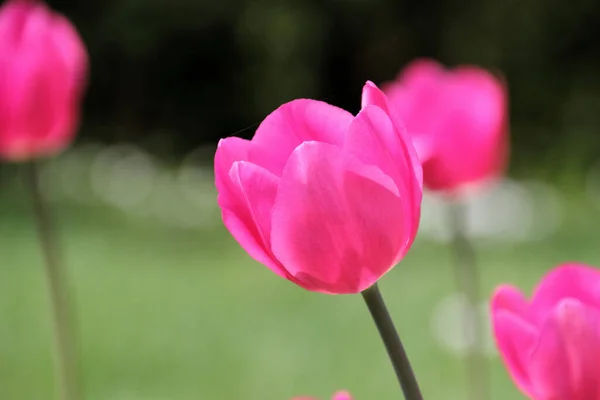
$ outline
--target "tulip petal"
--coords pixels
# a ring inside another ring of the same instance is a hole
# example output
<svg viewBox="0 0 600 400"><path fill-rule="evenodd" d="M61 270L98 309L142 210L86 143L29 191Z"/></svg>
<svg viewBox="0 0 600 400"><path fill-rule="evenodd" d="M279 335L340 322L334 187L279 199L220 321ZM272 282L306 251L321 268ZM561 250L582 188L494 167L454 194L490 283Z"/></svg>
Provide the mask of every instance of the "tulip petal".
<svg viewBox="0 0 600 400"><path fill-rule="evenodd" d="M32 58L28 62L36 69L28 76L32 86L28 91L37 94L31 96L29 106L29 115L36 115L35 119L29 116L30 123L28 128L31 135L43 135L39 141L41 147L39 151L45 155L57 152L73 138L78 121L80 96L83 89L81 79L87 68L87 60L84 46L76 31L68 21L63 17L53 13L44 5L38 5L28 18L22 33L22 40L28 48L27 52L22 53ZM79 57L73 57L74 54L65 55L61 47L69 42L69 47L73 47L72 43L78 43Z"/></svg>
<svg viewBox="0 0 600 400"><path fill-rule="evenodd" d="M371 116L367 116L366 120L372 119L381 121L378 125L385 137L391 137L386 140L395 146L390 148L396 158L396 164L401 159L406 159L411 161L408 165L412 165L419 187L422 188L423 184L423 176L421 164L424 158L426 158L431 149L421 149L422 154L418 154L416 150L415 143L419 143L420 146L427 146L431 141L427 134L419 135L419 140L414 140L407 132L404 124L397 110L391 106L387 97L376 85L368 81L363 88L362 98L361 102L362 106L361 112L364 111L368 114L375 114ZM390 128L385 118L376 115L377 113L368 112L369 106L376 106L383 110L389 117L393 126ZM391 135L397 137L394 144Z"/></svg>
<svg viewBox="0 0 600 400"><path fill-rule="evenodd" d="M241 246L254 259L270 268L273 272L288 279L288 274L273 256L269 247L270 223L270 214L277 190L279 179L265 169L261 167L246 161L235 161L229 172L229 181L225 181L227 189L219 193L218 200L219 204L222 209L224 224Z"/></svg>
<svg viewBox="0 0 600 400"><path fill-rule="evenodd" d="M393 178L401 198L411 200L402 202L402 209L405 216L402 228L398 227L407 238L409 238L398 257L402 257L409 248L417 232L420 219L420 209L422 198L421 166L417 159L409 139L402 129L396 129L389 117L381 108L373 105L367 105L359 113L350 126L344 147L345 150L356 156L359 160L368 165L376 165L387 175Z"/></svg>
<svg viewBox="0 0 600 400"><path fill-rule="evenodd" d="M228 137L230 138L221 139L218 143L217 150L215 154L214 164L215 178L215 184L220 196L223 194L225 202L229 196L228 189L231 184L231 180L229 177L229 172L235 161L250 161L249 153L251 142L237 137Z"/></svg>
<svg viewBox="0 0 600 400"><path fill-rule="evenodd" d="M222 218L224 224L234 238L245 251L256 261L266 266L281 277L288 278L288 276L280 265L273 258L268 251L263 245L259 234L256 228L248 224L249 217L245 215L231 211L227 209L222 209Z"/></svg>
<svg viewBox="0 0 600 400"><path fill-rule="evenodd" d="M405 66L398 76L398 79L408 86L413 86L428 85L433 81L437 80L447 73L445 67L433 59L424 58L414 60Z"/></svg>
<svg viewBox="0 0 600 400"><path fill-rule="evenodd" d="M391 268L399 250L407 239L402 229L405 218L413 218L403 214L402 203L393 180L376 167L366 165L336 146L315 142L306 142L298 147L292 154L285 168L273 210L271 243L273 252L291 275L304 282L308 282L316 286L314 290L329 293L357 293L369 287Z"/></svg>
<svg viewBox="0 0 600 400"><path fill-rule="evenodd" d="M535 290L532 300L531 307L532 316L538 324L542 323L562 298L568 297L575 298L590 306L600 307L600 270L593 267L581 264L564 264L555 268L544 277L539 285Z"/></svg>
<svg viewBox="0 0 600 400"><path fill-rule="evenodd" d="M505 310L500 310L492 312L493 331L499 351L506 366L516 385L525 393L531 395L532 393L531 382L528 371L529 357L535 345L537 336L537 331L534 326L516 314Z"/></svg>
<svg viewBox="0 0 600 400"><path fill-rule="evenodd" d="M351 394L345 391L341 391L336 393L335 393L332 399L333 400L352 400Z"/></svg>
<svg viewBox="0 0 600 400"><path fill-rule="evenodd" d="M39 3L20 1L5 1L0 7L0 35L3 39L0 43L0 48L4 49L8 46L15 45L19 39L20 33L28 15L34 7L40 7Z"/></svg>
<svg viewBox="0 0 600 400"><path fill-rule="evenodd" d="M443 118L440 114L440 109L439 105L442 98L441 94L445 90L443 85L447 75L445 68L434 60L426 59L419 59L410 63L403 69L394 83L389 84L384 87L389 103L398 114L405 124L411 136L418 134L436 135L425 143L437 147L437 133L444 130ZM426 147L423 152L430 153L435 149Z"/></svg>
<svg viewBox="0 0 600 400"><path fill-rule="evenodd" d="M527 300L521 292L517 288L507 285L500 285L495 291L492 297L491 306L492 313L497 312L502 310L510 312L522 318L527 321L530 319L529 304Z"/></svg>
<svg viewBox="0 0 600 400"><path fill-rule="evenodd" d="M353 115L342 109L320 101L305 99L299 99L284 104L274 111L260 124L252 141L253 145L252 156L257 159L264 160L263 165L277 176L281 176L283 170L290 155L298 145L306 141L315 141L342 146L348 127L353 119Z"/></svg>
<svg viewBox="0 0 600 400"><path fill-rule="evenodd" d="M10 99L4 104L6 108L3 113L6 117L1 143L2 156L8 159L18 160L41 154L52 143L47 143L49 134L53 134L56 120L64 118L63 95L62 86L67 78L65 71L60 68L52 48L48 48L48 39L51 35L51 17L46 7L33 2L6 9L13 11L16 19L11 26L13 30L12 34L14 41L7 51L11 58L3 60L2 94L4 99ZM19 15L15 14L18 9Z"/></svg>
<svg viewBox="0 0 600 400"><path fill-rule="evenodd" d="M559 303L550 317L541 329L538 345L531 356L530 372L535 398L544 399L571 400L580 400L597 399L600 395L600 381L598 377L598 362L600 355L600 316L597 311L583 304L577 300L566 298Z"/></svg>
<svg viewBox="0 0 600 400"><path fill-rule="evenodd" d="M52 42L59 54L65 67L68 71L69 77L69 89L78 92L85 86L88 62L88 54L76 28L62 15L56 15L53 21L53 29L54 33L51 38Z"/></svg>
<svg viewBox="0 0 600 400"><path fill-rule="evenodd" d="M506 96L503 86L488 71L464 67L449 73L441 84L444 89L435 111L445 126L439 128L437 139L440 150L435 165L429 166L431 186L441 188L450 188L496 176L502 169L505 163L507 149L505 132Z"/></svg>
<svg viewBox="0 0 600 400"><path fill-rule="evenodd" d="M26 1L11 1L12 5L2 9L0 19L0 36L7 38L0 47L0 63L2 67L0 71L0 91L8 102L0 105L0 116L3 121L0 128L3 133L0 137L2 156L8 159L17 160L53 154L65 147L71 140L75 132L79 118L79 101L83 89L82 78L87 70L87 54L82 41L70 22L41 3ZM67 59L62 49L65 45L73 50L77 48L77 56L72 50Z"/></svg>
<svg viewBox="0 0 600 400"><path fill-rule="evenodd" d="M502 83L494 76L486 70L472 67L462 67L454 70L449 81L448 89L451 93L450 98L457 106L456 99L464 99L457 108L458 114L461 118L464 128L469 127L463 134L472 133L470 139L477 143L492 136L498 136L498 129L502 124L505 113L505 89Z"/></svg>
<svg viewBox="0 0 600 400"><path fill-rule="evenodd" d="M271 225L271 212L276 196L279 183L279 178L263 168L247 161L238 161L234 163L230 172L230 176L234 183L239 187L240 191L243 196L243 200L249 210L255 226L258 227L260 235L265 246L269 248Z"/></svg>

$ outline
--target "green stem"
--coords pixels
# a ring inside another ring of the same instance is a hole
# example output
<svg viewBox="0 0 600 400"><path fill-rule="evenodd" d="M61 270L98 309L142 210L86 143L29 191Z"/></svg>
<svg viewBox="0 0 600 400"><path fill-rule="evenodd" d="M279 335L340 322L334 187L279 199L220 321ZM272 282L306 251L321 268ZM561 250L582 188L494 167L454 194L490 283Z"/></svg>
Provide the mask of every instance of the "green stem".
<svg viewBox="0 0 600 400"><path fill-rule="evenodd" d="M386 348L406 400L423 400L422 395L416 378L405 350L388 311L378 287L376 284L362 292L363 297L369 310Z"/></svg>
<svg viewBox="0 0 600 400"><path fill-rule="evenodd" d="M24 182L30 193L39 242L44 258L45 277L49 298L54 334L55 367L61 400L76 400L80 399L76 375L76 360L75 353L76 345L70 322L70 304L68 294L68 287L65 274L61 267L58 243L56 241L56 235L50 213L46 206L40 189L39 172L35 163L24 164Z"/></svg>
<svg viewBox="0 0 600 400"><path fill-rule="evenodd" d="M489 365L483 353L485 334L483 330L484 322L478 310L480 299L481 286L479 270L476 264L475 252L467 234L467 218L465 205L456 200L449 205L449 221L452 231L452 246L455 260L454 269L457 288L466 298L467 302L464 311L464 335L471 345L468 350L468 355L466 362L469 396L470 400L485 400L489 398Z"/></svg>

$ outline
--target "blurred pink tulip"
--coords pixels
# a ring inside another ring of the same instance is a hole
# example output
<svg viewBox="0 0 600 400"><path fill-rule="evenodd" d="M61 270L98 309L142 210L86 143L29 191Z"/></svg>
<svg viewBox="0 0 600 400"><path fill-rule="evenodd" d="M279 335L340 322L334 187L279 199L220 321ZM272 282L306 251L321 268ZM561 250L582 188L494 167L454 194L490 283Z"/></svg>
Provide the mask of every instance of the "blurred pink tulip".
<svg viewBox="0 0 600 400"><path fill-rule="evenodd" d="M349 393L344 391L345 392L337 392L332 398L332 400L352 400L352 398L350 394ZM318 400L312 397L296 397L291 400Z"/></svg>
<svg viewBox="0 0 600 400"><path fill-rule="evenodd" d="M64 17L53 12L43 3L33 0L9 0L0 7L0 158L12 161L22 161L37 157L49 156L65 148L72 140L78 125L80 103L86 79L88 57L83 43L73 25Z"/></svg>
<svg viewBox="0 0 600 400"><path fill-rule="evenodd" d="M413 139L415 148L423 164L424 184L428 189L454 193L467 186L477 185L501 175L505 166L508 154L507 91L503 82L487 71L473 66L463 66L449 71L435 61L419 59L409 64L400 74L396 80L382 87L395 111L404 122L408 131Z"/></svg>
<svg viewBox="0 0 600 400"><path fill-rule="evenodd" d="M583 265L567 264L558 267L547 274L535 290L530 302L518 290L510 286L500 286L493 296L491 307L495 338L502 357L515 383L529 397L536 400L600 400L600 376L598 364L600 359L600 270Z"/></svg>
<svg viewBox="0 0 600 400"><path fill-rule="evenodd" d="M279 107L262 122L251 141L233 137L220 141L215 157L216 186L224 223L233 236L250 255L279 275L308 290L332 294L357 293L370 287L403 257L412 244L418 228L422 195L421 168L412 144L403 127L388 115L385 95L369 81L363 89L363 98L373 98L372 104L365 104L356 117L344 110L320 101L304 99L294 100Z"/></svg>

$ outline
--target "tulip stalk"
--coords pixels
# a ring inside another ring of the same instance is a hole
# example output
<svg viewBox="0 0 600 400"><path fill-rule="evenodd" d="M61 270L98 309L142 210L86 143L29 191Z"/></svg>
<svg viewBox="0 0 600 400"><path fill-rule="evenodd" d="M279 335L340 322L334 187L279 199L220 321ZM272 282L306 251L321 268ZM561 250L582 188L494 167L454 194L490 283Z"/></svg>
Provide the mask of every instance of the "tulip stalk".
<svg viewBox="0 0 600 400"><path fill-rule="evenodd" d="M377 284L375 284L362 292L362 295L383 341L396 374L406 400L422 400L423 398L418 383L407 354L397 331L390 316L380 291Z"/></svg>
<svg viewBox="0 0 600 400"><path fill-rule="evenodd" d="M76 374L76 359L75 352L76 346L71 323L70 302L66 275L61 264L59 246L56 240L56 234L52 218L44 199L40 188L39 171L37 165L33 162L24 165L24 175L25 185L30 190L33 212L37 230L37 234L44 261L45 277L49 298L51 316L54 332L54 347L55 367L61 400L79 400L80 397Z"/></svg>
<svg viewBox="0 0 600 400"><path fill-rule="evenodd" d="M485 322L478 311L478 306L481 299L481 291L480 272L477 266L474 248L467 235L467 217L465 204L456 199L448 206L449 222L452 232L452 247L454 255L454 271L457 288L467 299L463 310L464 336L470 344L466 361L467 375L469 394L469 400L485 400L489 398L489 367L486 359L482 352L485 336L483 328Z"/></svg>

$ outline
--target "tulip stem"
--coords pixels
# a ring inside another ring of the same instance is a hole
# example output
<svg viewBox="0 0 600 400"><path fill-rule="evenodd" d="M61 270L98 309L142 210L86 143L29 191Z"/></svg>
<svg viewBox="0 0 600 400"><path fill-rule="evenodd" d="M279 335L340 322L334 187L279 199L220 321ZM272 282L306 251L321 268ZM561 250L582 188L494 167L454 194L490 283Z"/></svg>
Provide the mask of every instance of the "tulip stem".
<svg viewBox="0 0 600 400"><path fill-rule="evenodd" d="M59 246L56 240L56 234L50 213L45 203L40 187L38 166L33 162L24 165L24 179L25 187L29 189L32 203L33 214L36 224L38 240L42 251L44 260L45 278L48 294L54 333L54 347L55 367L61 400L76 400L80 398L77 385L76 372L75 342L70 323L70 305L68 293L68 286L65 272L60 262Z"/></svg>
<svg viewBox="0 0 600 400"><path fill-rule="evenodd" d="M383 341L395 371L403 393L406 400L423 400L422 395L410 362L397 331L390 316L377 284L361 292Z"/></svg>
<svg viewBox="0 0 600 400"><path fill-rule="evenodd" d="M483 353L484 335L483 327L485 322L478 309L481 289L480 272L476 264L475 252L467 234L467 217L465 204L457 200L448 205L449 222L452 232L452 246L454 254L454 271L457 288L466 298L463 321L464 325L463 336L469 341L468 354L466 361L467 375L469 394L469 400L485 400L489 398L489 368L488 363Z"/></svg>

